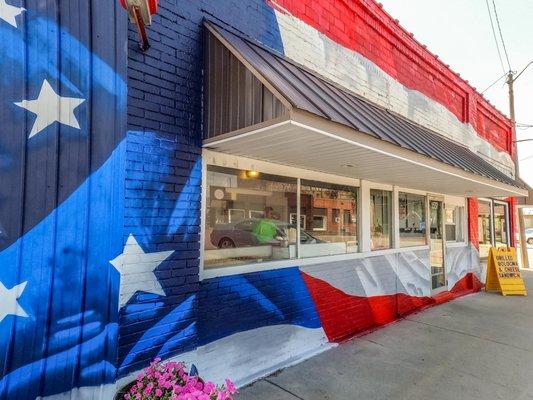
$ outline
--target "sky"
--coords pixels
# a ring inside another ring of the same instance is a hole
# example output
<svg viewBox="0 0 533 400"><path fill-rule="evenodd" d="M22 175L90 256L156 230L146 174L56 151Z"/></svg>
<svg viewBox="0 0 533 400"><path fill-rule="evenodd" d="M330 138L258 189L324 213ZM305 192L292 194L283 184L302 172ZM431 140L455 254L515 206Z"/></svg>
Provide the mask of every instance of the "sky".
<svg viewBox="0 0 533 400"><path fill-rule="evenodd" d="M429 50L436 54L480 92L483 91L504 74L492 32L486 0L378 0L383 4L384 8L421 42L427 45ZM516 71L522 70L533 58L533 0L494 0L512 69ZM533 125L533 65L531 65L515 83L515 106L517 123ZM521 177L533 187L533 141L518 144ZM484 93L485 97L502 112L509 116L508 88L503 79ZM517 139L533 139L533 128L523 129L517 128ZM509 69L500 43L505 70ZM499 39L498 29L492 13L496 33ZM488 0L492 11L492 0Z"/></svg>

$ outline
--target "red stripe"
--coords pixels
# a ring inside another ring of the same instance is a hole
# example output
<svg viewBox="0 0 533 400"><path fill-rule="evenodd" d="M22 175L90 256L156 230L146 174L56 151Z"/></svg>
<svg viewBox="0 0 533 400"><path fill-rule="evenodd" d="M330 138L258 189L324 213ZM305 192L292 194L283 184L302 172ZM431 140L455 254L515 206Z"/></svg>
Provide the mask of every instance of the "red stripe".
<svg viewBox="0 0 533 400"><path fill-rule="evenodd" d="M419 91L444 106L458 117L460 121L471 124L479 135L501 150L508 151L512 156L512 129L510 121L501 113L492 106L466 82L417 41L394 20L376 2L369 0L269 0L273 7L283 12L288 12L324 34L340 45L361 54L373 62L395 79L408 88Z"/></svg>
<svg viewBox="0 0 533 400"><path fill-rule="evenodd" d="M401 294L367 297L353 296L347 294L324 281L302 273L303 278L309 290L320 316L323 328L329 340L334 342L371 328L389 323L404 315L432 302L432 298L424 297L415 297Z"/></svg>
<svg viewBox="0 0 533 400"><path fill-rule="evenodd" d="M322 326L330 342L337 342L361 332L390 323L406 315L429 305L442 303L474 291L479 291L482 285L474 274L469 273L457 283L451 291L442 293L435 298L410 296L402 293L389 295L366 297L349 295L326 282L302 272L302 276L307 286L319 314Z"/></svg>

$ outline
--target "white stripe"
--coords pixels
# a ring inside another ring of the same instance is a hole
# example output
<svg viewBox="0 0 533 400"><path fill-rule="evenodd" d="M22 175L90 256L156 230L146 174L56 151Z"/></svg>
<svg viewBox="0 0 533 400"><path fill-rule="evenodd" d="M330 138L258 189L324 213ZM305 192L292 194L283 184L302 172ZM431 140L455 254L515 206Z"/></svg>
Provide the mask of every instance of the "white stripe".
<svg viewBox="0 0 533 400"><path fill-rule="evenodd" d="M402 293L412 296L420 297L431 296L431 291L430 287L429 250L411 252L405 252L356 260L301 267L301 271L313 277L324 281L348 295L364 297L391 295Z"/></svg>
<svg viewBox="0 0 533 400"><path fill-rule="evenodd" d="M286 56L328 78L375 103L383 106L468 147L490 161L495 166L510 176L514 174L514 164L509 154L498 150L487 141L479 136L471 125L462 122L444 106L420 92L406 87L385 72L374 63L360 54L342 46L299 19L281 12L275 11Z"/></svg>
<svg viewBox="0 0 533 400"><path fill-rule="evenodd" d="M185 362L189 367L192 363L197 367L200 376L205 380L213 381L217 384L223 384L226 378L231 379L236 385L240 387L280 369L300 362L335 346L327 342L327 338L322 328L313 329L294 325L272 325L238 333L215 341L190 352L176 356L172 360ZM119 381L118 388L135 379L138 371Z"/></svg>

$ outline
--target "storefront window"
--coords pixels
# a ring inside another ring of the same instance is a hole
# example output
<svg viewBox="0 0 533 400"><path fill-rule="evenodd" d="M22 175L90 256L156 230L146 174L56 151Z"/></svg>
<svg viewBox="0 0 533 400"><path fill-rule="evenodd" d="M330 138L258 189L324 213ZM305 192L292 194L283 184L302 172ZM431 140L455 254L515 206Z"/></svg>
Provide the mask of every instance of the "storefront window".
<svg viewBox="0 0 533 400"><path fill-rule="evenodd" d="M458 206L447 206L445 210L445 216L446 238L447 242L464 242L464 232L463 234L464 226L464 207Z"/></svg>
<svg viewBox="0 0 533 400"><path fill-rule="evenodd" d="M426 235L425 196L400 192L399 195L399 225L400 247L406 247L423 245L427 245Z"/></svg>
<svg viewBox="0 0 533 400"><path fill-rule="evenodd" d="M494 228L495 246L509 246L508 231L508 218L507 205L505 204L494 202Z"/></svg>
<svg viewBox="0 0 533 400"><path fill-rule="evenodd" d="M484 258L488 256L489 251L492 244L492 229L491 222L492 218L491 203L487 201L480 200L478 208L478 220L479 242L480 257Z"/></svg>
<svg viewBox="0 0 533 400"><path fill-rule="evenodd" d="M383 190L371 189L370 192L370 210L371 232L371 249L373 250L388 249L392 247L392 192Z"/></svg>
<svg viewBox="0 0 533 400"><path fill-rule="evenodd" d="M296 248L297 226L290 218L297 213L296 193L297 185L296 179L258 173L254 171L245 171L212 166L208 166L207 175L205 238L204 267L208 268L296 258Z"/></svg>
<svg viewBox="0 0 533 400"><path fill-rule="evenodd" d="M349 253L358 251L356 222L357 206L357 188L305 180L301 181L300 198L301 221L300 244L301 257L309 257Z"/></svg>

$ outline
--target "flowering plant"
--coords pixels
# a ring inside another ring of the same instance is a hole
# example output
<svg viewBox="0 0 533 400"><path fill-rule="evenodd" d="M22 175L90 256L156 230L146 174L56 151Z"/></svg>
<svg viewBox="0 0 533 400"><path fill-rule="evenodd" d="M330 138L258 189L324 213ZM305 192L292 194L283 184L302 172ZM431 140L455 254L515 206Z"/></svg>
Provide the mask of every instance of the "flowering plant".
<svg viewBox="0 0 533 400"><path fill-rule="evenodd" d="M136 381L127 392L124 396L124 400L234 400L233 396L237 391L232 381L226 379L224 385L218 386L211 382L205 382L198 377L190 375L186 369L184 364L180 362L169 362L162 364L160 359L156 358L143 372L139 374Z"/></svg>

